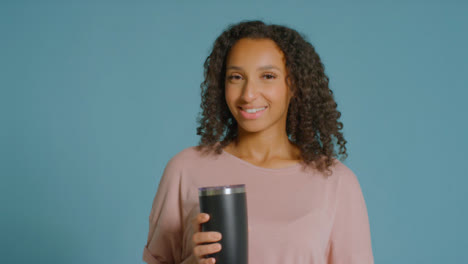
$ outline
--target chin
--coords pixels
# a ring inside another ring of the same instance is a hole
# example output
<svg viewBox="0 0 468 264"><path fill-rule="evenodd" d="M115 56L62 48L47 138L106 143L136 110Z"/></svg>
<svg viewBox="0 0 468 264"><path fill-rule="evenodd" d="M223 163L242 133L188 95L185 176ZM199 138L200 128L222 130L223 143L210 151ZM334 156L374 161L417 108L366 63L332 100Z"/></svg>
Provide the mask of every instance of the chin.
<svg viewBox="0 0 468 264"><path fill-rule="evenodd" d="M243 130L246 132L253 133L259 132L264 130L268 127L264 124L259 123L261 122L252 122L251 124L239 123L238 121L238 126ZM257 124L254 124L255 123Z"/></svg>

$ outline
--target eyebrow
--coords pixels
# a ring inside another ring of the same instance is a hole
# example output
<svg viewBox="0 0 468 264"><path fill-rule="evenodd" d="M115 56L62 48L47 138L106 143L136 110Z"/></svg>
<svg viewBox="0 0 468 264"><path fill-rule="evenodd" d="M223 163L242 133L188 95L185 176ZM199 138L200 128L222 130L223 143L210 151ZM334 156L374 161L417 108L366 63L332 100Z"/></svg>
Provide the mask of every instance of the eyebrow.
<svg viewBox="0 0 468 264"><path fill-rule="evenodd" d="M276 69L280 71L281 71L281 69L273 65L266 65L261 67L260 66L257 70L257 71L261 70L265 70ZM238 66L231 66L227 67L227 70L231 69L238 70L242 70L242 68Z"/></svg>

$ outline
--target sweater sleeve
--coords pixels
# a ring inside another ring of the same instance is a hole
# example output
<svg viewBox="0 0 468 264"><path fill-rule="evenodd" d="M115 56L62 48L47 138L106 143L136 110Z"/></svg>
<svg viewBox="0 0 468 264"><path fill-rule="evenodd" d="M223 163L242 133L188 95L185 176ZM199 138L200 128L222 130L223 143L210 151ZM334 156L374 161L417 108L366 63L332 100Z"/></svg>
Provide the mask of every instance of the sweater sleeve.
<svg viewBox="0 0 468 264"><path fill-rule="evenodd" d="M182 259L183 232L182 227L183 220L181 211L180 178L181 169L176 159L172 158L168 163L165 168L152 204L152 208L149 217L149 230L147 243L143 251L143 261L149 264L176 264L192 262L191 257Z"/></svg>
<svg viewBox="0 0 468 264"><path fill-rule="evenodd" d="M336 208L333 226L331 232L329 244L328 264L374 264L371 242L370 229L367 210L364 198L357 177L349 168L345 168L344 172L340 177L338 185L336 200Z"/></svg>

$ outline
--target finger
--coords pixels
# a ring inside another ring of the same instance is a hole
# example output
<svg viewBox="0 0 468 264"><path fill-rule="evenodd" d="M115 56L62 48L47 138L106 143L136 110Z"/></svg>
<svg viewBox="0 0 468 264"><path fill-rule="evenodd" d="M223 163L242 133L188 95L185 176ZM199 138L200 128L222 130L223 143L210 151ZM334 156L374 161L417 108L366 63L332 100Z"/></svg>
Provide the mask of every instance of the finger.
<svg viewBox="0 0 468 264"><path fill-rule="evenodd" d="M201 245L194 247L193 252L195 256L200 257L218 252L221 250L221 244L217 243L212 243L214 244L202 245Z"/></svg>
<svg viewBox="0 0 468 264"><path fill-rule="evenodd" d="M204 258L206 259L202 259L200 263L205 264L214 264L216 262L215 258Z"/></svg>
<svg viewBox="0 0 468 264"><path fill-rule="evenodd" d="M222 239L222 234L218 232L214 231L209 231L211 232L198 232L193 235L193 241L195 245L196 245L209 242L216 242Z"/></svg>
<svg viewBox="0 0 468 264"><path fill-rule="evenodd" d="M203 213L201 213L192 219L192 227L195 232L200 232L201 230L201 226L200 224L208 221L210 217L208 216L210 215Z"/></svg>
<svg viewBox="0 0 468 264"><path fill-rule="evenodd" d="M202 227L201 225L206 222L208 222L210 218L209 214L204 213L200 213L197 217L196 219L197 223L196 223L197 225L195 230L198 230L198 232L202 231Z"/></svg>
<svg viewBox="0 0 468 264"><path fill-rule="evenodd" d="M205 213L200 213L197 218L199 224L200 223L204 223L209 221L210 217L210 215Z"/></svg>

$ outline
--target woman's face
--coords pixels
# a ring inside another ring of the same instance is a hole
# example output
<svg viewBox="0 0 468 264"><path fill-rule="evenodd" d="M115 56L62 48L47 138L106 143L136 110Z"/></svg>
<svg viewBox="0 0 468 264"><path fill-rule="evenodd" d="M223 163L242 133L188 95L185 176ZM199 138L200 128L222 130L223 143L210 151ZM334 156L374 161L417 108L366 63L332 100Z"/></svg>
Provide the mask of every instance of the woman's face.
<svg viewBox="0 0 468 264"><path fill-rule="evenodd" d="M228 106L232 114L238 123L240 129L250 132L257 132L269 129L285 131L286 127L287 112L290 100L292 95L286 83L286 70L283 53L273 40L267 39L252 39L242 38L231 49L228 55L226 64L225 97Z"/></svg>

